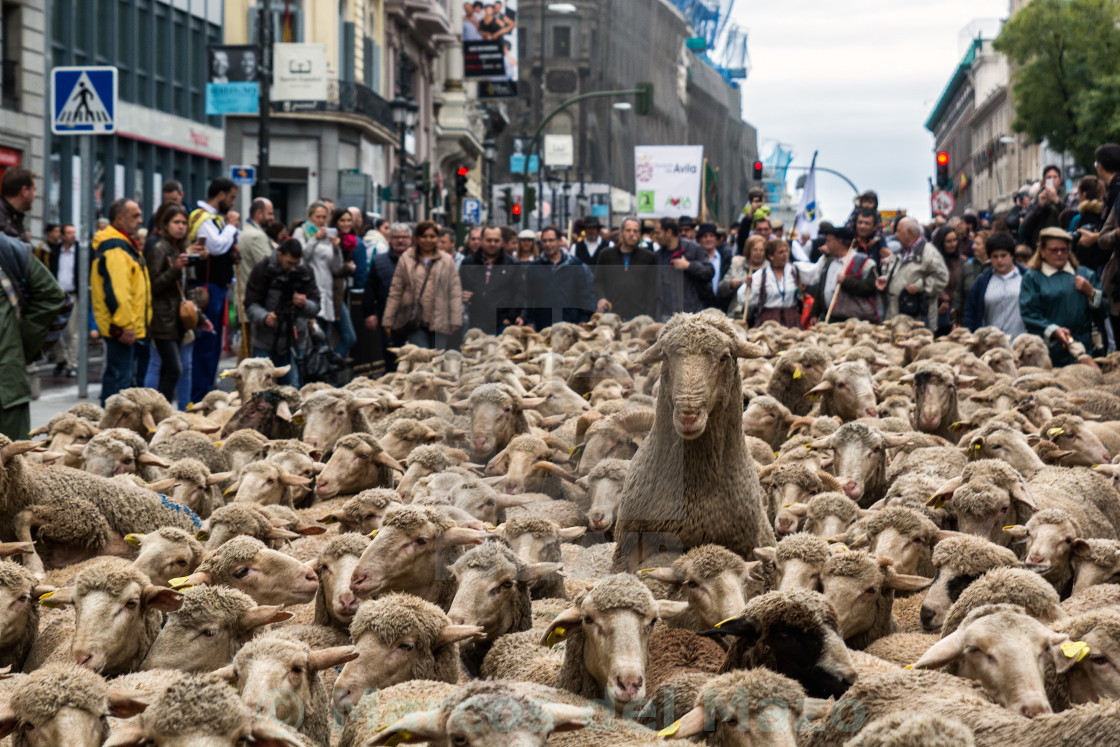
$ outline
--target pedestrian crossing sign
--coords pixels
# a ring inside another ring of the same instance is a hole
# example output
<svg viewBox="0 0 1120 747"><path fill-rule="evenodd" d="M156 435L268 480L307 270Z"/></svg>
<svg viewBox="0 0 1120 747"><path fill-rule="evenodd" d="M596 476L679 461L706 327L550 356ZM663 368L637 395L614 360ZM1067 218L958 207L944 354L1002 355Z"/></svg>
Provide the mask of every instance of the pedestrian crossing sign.
<svg viewBox="0 0 1120 747"><path fill-rule="evenodd" d="M51 125L52 133L59 135L78 134L111 134L116 132L117 95L118 91L118 71L116 67L108 66L72 67L52 67L51 74Z"/></svg>

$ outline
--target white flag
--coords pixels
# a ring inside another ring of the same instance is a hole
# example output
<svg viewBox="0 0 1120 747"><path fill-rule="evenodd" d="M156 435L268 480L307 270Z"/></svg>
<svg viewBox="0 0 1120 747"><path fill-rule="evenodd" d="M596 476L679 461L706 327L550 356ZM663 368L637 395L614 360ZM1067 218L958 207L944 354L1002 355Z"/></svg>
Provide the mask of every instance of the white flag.
<svg viewBox="0 0 1120 747"><path fill-rule="evenodd" d="M816 154L815 152L812 162L804 183L803 192L797 213L795 226L796 236L799 240L806 231L812 239L817 238L820 224L820 215L816 197L815 180L815 166Z"/></svg>

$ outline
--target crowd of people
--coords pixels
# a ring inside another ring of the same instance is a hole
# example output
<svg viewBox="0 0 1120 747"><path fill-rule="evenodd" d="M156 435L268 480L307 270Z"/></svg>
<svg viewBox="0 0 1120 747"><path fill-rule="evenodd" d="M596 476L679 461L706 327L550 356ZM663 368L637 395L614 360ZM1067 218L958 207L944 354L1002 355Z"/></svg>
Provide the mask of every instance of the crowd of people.
<svg viewBox="0 0 1120 747"><path fill-rule="evenodd" d="M239 357L265 356L289 369L283 383L300 385L301 363L316 346L331 346L344 362L362 327L380 337L383 349L409 343L428 348L455 347L471 326L493 334L513 324L542 329L559 322L586 323L596 312L667 320L672 314L715 308L754 327L771 320L791 328L854 319L876 323L908 315L941 336L958 327L995 326L1012 337L1032 333L1045 339L1055 366L1115 349L1120 307L1115 250L1120 244L1120 145L1106 143L1096 150L1096 175L1083 177L1068 197L1058 167L1046 166L1038 183L1021 189L1010 212L982 218L970 213L924 225L905 215L884 225L875 192L863 193L845 222L821 223L816 237L794 234L772 217L761 190L752 189L740 223L725 228L687 217L650 220L627 217L612 231L593 216L575 221L570 234L555 225L532 231L494 225L470 227L460 247L454 231L430 221L395 223L322 199L310 203L303 218L288 225L279 220L269 199L255 198L244 221L235 209L239 188L225 177L213 180L204 198L189 206L178 181L164 184L161 204L145 227L139 204L127 198L113 202L92 240L90 338L104 342L101 401L130 385L149 386L184 407L212 390L224 344L239 340ZM26 168L7 170L0 191L0 278L20 331L0 334L0 351L20 343L23 355L4 356L0 382L23 381L0 394L0 421L22 423L29 396L24 366L52 336L56 375L74 376L81 322L70 310L77 286L77 234L73 225L47 224L32 267L21 259L20 242L31 243L23 220L35 197L35 180Z"/></svg>

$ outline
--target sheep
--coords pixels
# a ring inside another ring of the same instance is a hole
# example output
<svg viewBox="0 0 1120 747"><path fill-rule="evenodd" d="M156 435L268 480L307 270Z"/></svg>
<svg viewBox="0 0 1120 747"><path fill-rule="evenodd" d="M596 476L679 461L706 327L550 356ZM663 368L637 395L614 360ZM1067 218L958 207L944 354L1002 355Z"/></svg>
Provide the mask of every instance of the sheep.
<svg viewBox="0 0 1120 747"><path fill-rule="evenodd" d="M357 433L341 437L334 443L334 452L316 481L315 494L320 499L328 499L341 494L355 493L365 488L378 487L391 487L393 482L393 470L404 473L404 468L380 447L371 434Z"/></svg>
<svg viewBox="0 0 1120 747"><path fill-rule="evenodd" d="M313 566L319 580L319 587L315 597L314 624L330 626L343 630L347 630L357 610L357 600L350 587L351 575L367 544L367 538L357 533L349 532L331 538L322 547Z"/></svg>
<svg viewBox="0 0 1120 747"><path fill-rule="evenodd" d="M1056 633L1068 636L1071 641L1084 643L1087 648L1087 654L1075 656L1065 676L1071 704L1091 703L1104 698L1115 700L1120 694L1120 680L1116 676L1117 644L1120 639L1120 613L1115 609L1101 609L1079 615L1056 623L1051 626ZM1081 647L1070 647L1079 654Z"/></svg>
<svg viewBox="0 0 1120 747"><path fill-rule="evenodd" d="M168 615L166 622L153 642L139 668L143 670L176 670L186 672L207 672L217 670L229 664L238 650L263 626L281 622L289 619L293 616L276 605L258 606L251 597L235 589L221 586L202 586L183 590L180 607Z"/></svg>
<svg viewBox="0 0 1120 747"><path fill-rule="evenodd" d="M44 446L46 453L42 455L41 461L48 461L48 455L61 459L61 464L75 468L81 468L81 456L69 449L69 446L82 446L99 433L96 422L68 413L58 413L51 418L46 425L32 430L29 435L33 438L43 434L48 436ZM27 457L32 463L36 463L36 454L32 454Z"/></svg>
<svg viewBox="0 0 1120 747"><path fill-rule="evenodd" d="M371 433L371 426L361 409L374 401L355 397L350 392L343 390L319 391L305 399L298 412L304 418L302 438L309 446L323 454L331 453L339 439L350 434Z"/></svg>
<svg viewBox="0 0 1120 747"><path fill-rule="evenodd" d="M482 636L482 630L474 626L453 624L439 608L410 594L390 593L378 599L362 601L350 626L350 635L360 656L345 666L335 683L333 697L335 708L342 711L350 711L366 692L417 679L454 683L458 681L460 668L459 642Z"/></svg>
<svg viewBox="0 0 1120 747"><path fill-rule="evenodd" d="M146 481L155 479L156 475L151 471L150 466L168 467L168 463L157 456L148 452L147 442L130 429L114 428L101 431L82 446L72 445L67 449L74 453L80 451L82 459L82 469L87 472L107 478L120 474L131 473L137 474Z"/></svg>
<svg viewBox="0 0 1120 747"><path fill-rule="evenodd" d="M206 545L207 549L213 551L238 536L247 535L263 542L271 542L296 539L298 534L283 528L284 521L269 515L262 506L251 503L232 503L217 509L203 524L199 537Z"/></svg>
<svg viewBox="0 0 1120 747"><path fill-rule="evenodd" d="M821 382L810 390L807 396L813 399L820 397L819 408L819 415L840 417L845 423L865 417L878 418L878 413L873 383L870 370L865 363L850 361L832 365L824 373Z"/></svg>
<svg viewBox="0 0 1120 747"><path fill-rule="evenodd" d="M590 409L594 403L584 399L582 395L571 388L560 378L545 380L533 387L527 394L533 397L544 397L544 401L534 409L545 417L556 416L574 417ZM612 380L603 383L621 387L620 383ZM591 399L595 398L594 391Z"/></svg>
<svg viewBox="0 0 1120 747"><path fill-rule="evenodd" d="M983 538L970 535L955 535L941 540L934 547L931 560L936 570L933 582L923 600L920 617L923 628L928 631L940 629L946 616L963 591L979 577L992 569L1018 567L1018 561L1014 553Z"/></svg>
<svg viewBox="0 0 1120 747"><path fill-rule="evenodd" d="M751 399L742 415L742 429L744 434L756 437L767 442L775 451L785 439L787 432L795 417L787 408L771 396L759 396Z"/></svg>
<svg viewBox="0 0 1120 747"><path fill-rule="evenodd" d="M895 631L892 613L895 591L914 591L927 587L932 579L898 573L892 568L890 559L880 558L858 551L843 551L834 554L825 562L820 575L822 591L836 609L839 631L847 646L853 649L863 649L872 642Z"/></svg>
<svg viewBox="0 0 1120 747"><path fill-rule="evenodd" d="M159 422L148 443L153 446L166 441L181 432L193 431L209 436L218 432L220 428L203 415L188 413L176 413Z"/></svg>
<svg viewBox="0 0 1120 747"><path fill-rule="evenodd" d="M754 548L774 543L774 535L764 510L755 464L743 446L740 423L741 384L734 357L760 357L762 349L742 342L725 316L710 310L693 315L677 314L662 329L656 342L634 361L645 366L661 361L660 388L652 431L635 455L625 483L617 514L615 568L634 571L663 544L682 552L703 544L718 544L747 557Z"/></svg>
<svg viewBox="0 0 1120 747"><path fill-rule="evenodd" d="M350 498L338 509L323 515L320 521L327 524L338 523L340 533L358 532L365 535L379 529L386 512L403 504L397 500L400 496L395 492L386 488L372 488L363 491Z"/></svg>
<svg viewBox="0 0 1120 747"><path fill-rule="evenodd" d="M781 507L805 502L813 496L826 491L840 491L842 486L833 475L822 470L812 470L802 462L780 460L773 464L759 469L760 483L768 490L767 515L776 521ZM788 529L781 533L789 533Z"/></svg>
<svg viewBox="0 0 1120 747"><path fill-rule="evenodd" d="M450 469L467 461L467 456L465 452L452 451L432 444L431 446L419 446L412 450L404 461L406 469L397 487L397 491L401 497L407 500L411 496L411 492L417 480L425 476Z"/></svg>
<svg viewBox="0 0 1120 747"><path fill-rule="evenodd" d="M462 545L479 544L487 537L486 533L458 526L438 508L425 506L403 506L387 512L380 528L365 549L351 576L350 587L360 598L375 597L390 591L411 593L446 610L454 597L456 584L447 567L458 557Z"/></svg>
<svg viewBox="0 0 1120 747"><path fill-rule="evenodd" d="M311 481L304 477L290 474L275 462L259 461L247 465L243 468L237 480L225 492L234 494L234 501L253 503L264 506L275 505L294 507L294 499L289 491L289 487L307 487Z"/></svg>
<svg viewBox="0 0 1120 747"><path fill-rule="evenodd" d="M237 652L232 663L216 672L218 676L231 681L246 706L259 711L266 709L270 718L298 731L315 744L324 745L330 742L330 707L325 689L319 677L319 672L356 659L359 651L351 645L313 650L306 642L276 636L266 635L253 638Z"/></svg>
<svg viewBox="0 0 1120 747"><path fill-rule="evenodd" d="M561 543L573 541L584 535L586 529L582 527L561 528L556 522L545 519L529 518L527 519L511 519L497 529L510 548L525 564L548 563L560 563L562 559L561 552ZM532 599L551 598L567 599L567 595L562 579L557 572L542 575L529 586Z"/></svg>
<svg viewBox="0 0 1120 747"><path fill-rule="evenodd" d="M313 492L313 485L325 465L313 459L310 455L310 448L297 441L289 442L273 442L270 446L270 452L266 461L276 464L290 475L301 477L309 481L308 486L288 485L288 493L294 505L298 508L307 507L314 499ZM278 448L279 443L288 444L282 448Z"/></svg>
<svg viewBox="0 0 1120 747"><path fill-rule="evenodd" d="M605 577L590 591L583 594L569 607L556 616L544 632L528 631L504 636L494 643L483 663L482 674L485 679L503 678L522 679L558 687L586 698L602 698L619 713L630 703L643 698L645 693L649 635L657 619L663 615L679 614L684 604L656 599L640 581L627 573ZM562 641L566 643L563 654L540 650L539 645L551 647Z"/></svg>
<svg viewBox="0 0 1120 747"><path fill-rule="evenodd" d="M474 389L467 400L451 403L453 408L459 410L468 409L470 414L470 444L471 454L475 461L484 463L507 446L514 437L530 431L523 411L544 403L544 397L525 397L507 384L487 383Z"/></svg>
<svg viewBox="0 0 1120 747"><path fill-rule="evenodd" d="M1076 415L1063 414L1052 418L1039 427L1040 433L1060 448L1073 452L1061 462L1067 466L1091 466L1111 463L1112 455L1086 421Z"/></svg>
<svg viewBox="0 0 1120 747"><path fill-rule="evenodd" d="M805 396L821 382L823 376L831 361L827 353L818 347L803 346L789 349L777 360L767 385L766 393L777 400L795 415L802 416L809 414L812 404Z"/></svg>
<svg viewBox="0 0 1120 747"><path fill-rule="evenodd" d="M688 603L691 627L696 630L707 630L715 627L718 622L740 614L750 596L761 591L760 585L750 576L761 564L760 560L748 562L726 549L716 545L704 545L692 549L675 560L671 566L645 570L642 575L670 585L680 590Z"/></svg>
<svg viewBox="0 0 1120 747"><path fill-rule="evenodd" d="M1067 615L1059 603L1059 597L1052 587L1037 574L1023 569L1003 567L988 571L964 590L947 614L941 632L942 638L952 634L971 611L985 604L1009 603L1020 606L1028 614L1044 623L1049 623L1065 619Z"/></svg>
<svg viewBox="0 0 1120 747"><path fill-rule="evenodd" d="M227 436L238 430L247 429L256 431L272 439L288 439L296 437L299 431L293 411L300 406L300 396L295 388L288 386L280 386L253 393L227 421L222 428L222 435Z"/></svg>
<svg viewBox="0 0 1120 747"><path fill-rule="evenodd" d="M21 671L38 635L40 619L40 609L36 599L49 590L40 585L40 579L20 565L7 560L0 560L0 670L7 668L16 672Z"/></svg>
<svg viewBox="0 0 1120 747"><path fill-rule="evenodd" d="M611 458L601 460L591 469L576 481L576 485L585 492L575 500L587 515L587 527L594 532L601 532L609 539L613 539L613 527L618 504L630 465L629 461Z"/></svg>
<svg viewBox="0 0 1120 747"><path fill-rule="evenodd" d="M176 434L166 441L157 444L151 447L150 452L169 464L181 459L192 458L202 462L213 474L226 473L232 470L229 458L218 445L202 434L194 431L186 431ZM261 436L254 431L257 437Z"/></svg>
<svg viewBox="0 0 1120 747"><path fill-rule="evenodd" d="M940 536L937 525L920 512L903 506L889 505L885 509L871 512L861 519L846 532L843 540L854 549L866 549L871 555L892 560L894 571L902 574L917 575L932 578L935 571L932 561L932 551Z"/></svg>
<svg viewBox="0 0 1120 747"><path fill-rule="evenodd" d="M1049 582L1064 599L1072 593L1073 574L1072 555L1074 541L1081 538L1081 529L1076 519L1065 510L1050 508L1035 513L1025 525L1015 525L1004 527L1004 531L1013 537L1026 543L1024 556L1027 564Z"/></svg>
<svg viewBox="0 0 1120 747"><path fill-rule="evenodd" d="M781 591L800 589L820 591L820 572L832 551L829 545L824 539L812 534L800 532L786 536L775 547L756 548L755 555L764 562L773 564L777 574L774 580L774 588Z"/></svg>
<svg viewBox="0 0 1120 747"><path fill-rule="evenodd" d="M382 450L395 459L403 462L415 448L441 440L442 436L417 420L409 418L403 418L392 422L386 433L378 442Z"/></svg>
<svg viewBox="0 0 1120 747"><path fill-rule="evenodd" d="M205 745L215 747L233 747L244 744L258 744L276 747L310 747L313 743L265 715L255 715L255 710L243 705L236 692L220 677L211 672L177 677L158 694L140 717L116 725L107 744L119 747L157 744L169 747L184 747L188 745Z"/></svg>
<svg viewBox="0 0 1120 747"><path fill-rule="evenodd" d="M162 613L178 609L182 595L170 589L152 585L147 577L119 558L103 558L79 573L70 587L64 587L40 597L40 603L49 607L74 606L73 622L57 616L43 632L32 648L27 664L29 668L35 668L45 662L69 659L79 665L109 676L137 670L162 626Z"/></svg>
<svg viewBox="0 0 1120 747"><path fill-rule="evenodd" d="M234 380L239 398L243 403L247 403L254 394L273 387L277 381L285 376L292 366L288 365L276 367L269 358L243 358L235 368L224 370L219 374L220 378L230 378Z"/></svg>
<svg viewBox="0 0 1120 747"><path fill-rule="evenodd" d="M102 431L114 428L122 428L127 429L145 438L149 437L159 422L173 414L174 410L164 396L154 389L142 388L126 388L108 398L105 403L105 409L97 427Z"/></svg>
<svg viewBox="0 0 1120 747"><path fill-rule="evenodd" d="M1071 594L1076 595L1098 584L1115 583L1120 572L1120 541L1095 539L1075 539L1072 544L1072 556L1071 560L1074 570L1074 578Z"/></svg>
<svg viewBox="0 0 1120 747"><path fill-rule="evenodd" d="M189 403L185 409L188 412L201 414L219 426L224 425L236 410L239 404L239 400L236 395L220 390L212 390L206 394L199 403Z"/></svg>
<svg viewBox="0 0 1120 747"><path fill-rule="evenodd" d="M228 436L224 436L222 441L215 445L220 448L220 452L227 460L228 468L238 475L247 464L264 458L268 440L264 435L249 429L239 429Z"/></svg>
<svg viewBox="0 0 1120 747"><path fill-rule="evenodd" d="M488 542L468 550L449 567L459 586L447 614L452 624L478 626L484 631L485 640L466 642L460 649L465 668L473 677L480 674L482 662L493 641L506 634L520 632L531 628L530 586L542 577L559 569L561 563L547 562L527 564L511 549L495 542Z"/></svg>
<svg viewBox="0 0 1120 747"><path fill-rule="evenodd" d="M168 470L168 477L174 479L178 484L170 493L170 498L175 502L188 507L204 520L217 508L225 504L219 485L232 476L232 472L212 473L200 460L188 458L179 460L171 464Z"/></svg>
<svg viewBox="0 0 1120 747"><path fill-rule="evenodd" d="M604 459L632 460L640 442L648 433L654 422L654 410L643 407L631 407L597 420L590 417L599 414L593 411L580 417L577 424L576 440L579 444L572 453L577 462L578 475L586 476Z"/></svg>
<svg viewBox="0 0 1120 747"><path fill-rule="evenodd" d="M904 446L909 440L905 434L884 433L872 426L862 423L846 423L830 436L810 442L807 447L814 450L832 449L833 455L833 471L845 494L857 502L861 508L867 508L885 496L888 485L886 474L886 449Z"/></svg>
<svg viewBox="0 0 1120 747"><path fill-rule="evenodd" d="M915 426L919 431L936 435L952 440L953 434L951 426L960 420L957 397L957 388L970 386L976 381L976 377L959 374L946 364L929 362L918 366L914 373L902 377L901 381L914 383L915 390L915 401L916 409Z"/></svg>
<svg viewBox="0 0 1120 747"><path fill-rule="evenodd" d="M855 502L842 493L836 492L824 492L810 498L807 503L801 503L783 507L779 514L785 512L805 516L805 522L801 530L827 539L845 533L848 529L861 515L861 510Z"/></svg>
<svg viewBox="0 0 1120 747"><path fill-rule="evenodd" d="M1047 695L1046 678L1064 675L1075 662L1075 657L1066 656L1061 646L1070 642L1069 635L1056 633L1012 604L988 604L972 610L953 633L945 636L925 653L913 668L936 668L948 665L950 673L979 681L996 702L1015 713L1031 718L1041 714L1054 712ZM1028 651L1034 656L1023 656Z"/></svg>
<svg viewBox="0 0 1120 747"><path fill-rule="evenodd" d="M131 565L149 578L156 585L166 585L170 579L196 570L203 557L203 545L194 535L179 528L170 526L160 528L146 534L131 534L124 536L127 543L141 548Z"/></svg>
<svg viewBox="0 0 1120 747"><path fill-rule="evenodd" d="M11 742L21 747L52 747L56 745L67 745L71 747L98 747L109 735L108 716L127 717L139 712L147 705L135 700L130 692L110 688L101 677L87 669L67 663L51 665L26 676L18 677L9 684L4 702L0 703L0 735L12 734Z"/></svg>
<svg viewBox="0 0 1120 747"><path fill-rule="evenodd" d="M259 604L303 604L312 601L318 589L318 577L309 566L277 551L267 548L257 539L246 536L237 536L219 547L206 557L195 572L186 577L171 580L173 589L201 585L227 585L245 592Z"/></svg>
<svg viewBox="0 0 1120 747"><path fill-rule="evenodd" d="M798 590L787 592L769 592L751 600L740 616L722 623L715 629L701 633L706 636L732 636L733 640L720 673L727 673L739 669L764 667L797 681L810 697L839 697L858 678L850 654L839 634L835 610L823 595L816 592Z"/></svg>
<svg viewBox="0 0 1120 747"><path fill-rule="evenodd" d="M508 445L490 460L486 467L486 475L503 477L499 485L508 494L528 493L542 493L554 498L562 497L562 478L572 483L578 478L559 469L552 462L566 463L568 459L567 449L558 449L545 440L529 434L523 434L513 438Z"/></svg>

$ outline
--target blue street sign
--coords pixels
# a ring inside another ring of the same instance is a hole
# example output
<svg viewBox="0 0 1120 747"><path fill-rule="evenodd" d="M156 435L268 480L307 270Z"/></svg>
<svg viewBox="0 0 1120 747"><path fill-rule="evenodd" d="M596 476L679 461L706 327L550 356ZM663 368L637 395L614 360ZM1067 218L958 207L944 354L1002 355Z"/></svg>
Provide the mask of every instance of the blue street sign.
<svg viewBox="0 0 1120 747"><path fill-rule="evenodd" d="M230 178L235 184L242 185L255 185L256 179L256 170L254 166L230 166Z"/></svg>
<svg viewBox="0 0 1120 747"><path fill-rule="evenodd" d="M476 198L464 198L462 205L462 222L476 226L481 224L481 201Z"/></svg>
<svg viewBox="0 0 1120 747"><path fill-rule="evenodd" d="M524 154L512 154L510 157L510 172L513 174L524 173L526 157ZM539 169L539 157L535 153L529 160L529 173L536 173Z"/></svg>
<svg viewBox="0 0 1120 747"><path fill-rule="evenodd" d="M117 131L116 124L118 81L118 71L116 67L106 66L90 66L86 67L56 67L51 69L51 132L58 135L87 134L111 134Z"/></svg>

